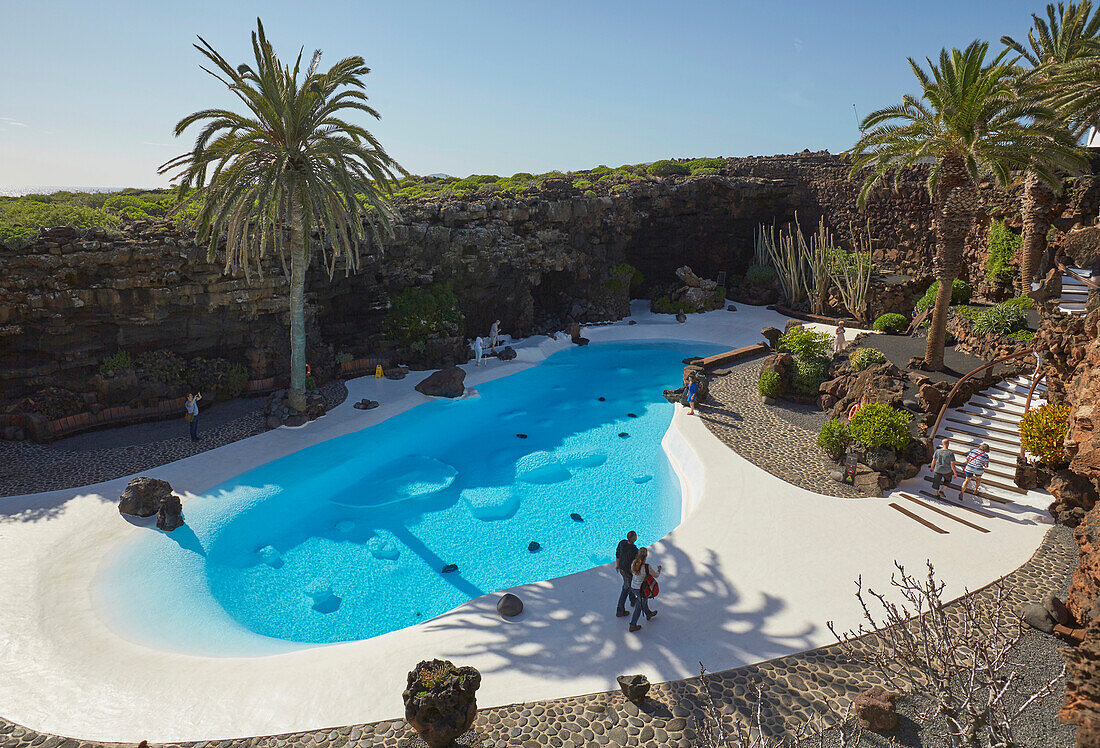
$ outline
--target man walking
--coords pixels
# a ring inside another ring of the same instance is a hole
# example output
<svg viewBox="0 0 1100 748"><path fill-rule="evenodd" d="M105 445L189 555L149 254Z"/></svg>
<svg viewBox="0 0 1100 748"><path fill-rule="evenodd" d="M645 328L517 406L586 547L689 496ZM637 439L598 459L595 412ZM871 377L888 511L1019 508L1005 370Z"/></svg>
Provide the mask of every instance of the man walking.
<svg viewBox="0 0 1100 748"><path fill-rule="evenodd" d="M620 541L617 547L615 564L616 570L622 578L622 586L616 609L616 616L624 617L630 614L624 606L628 596L632 605L637 604L637 594L632 588L632 572L631 567L638 551L636 544L637 536L634 530L628 532L626 539Z"/></svg>
<svg viewBox="0 0 1100 748"><path fill-rule="evenodd" d="M989 463L989 446L984 443L970 450L964 464L964 479L959 496L961 502L968 489L970 482L974 481L973 491L975 498L979 498L979 492L983 474Z"/></svg>
<svg viewBox="0 0 1100 748"><path fill-rule="evenodd" d="M949 439L943 439L940 448L934 451L931 464L932 474L932 486L937 497L942 499L946 498L942 486L949 486L953 477L957 477L957 472L954 454L949 447Z"/></svg>

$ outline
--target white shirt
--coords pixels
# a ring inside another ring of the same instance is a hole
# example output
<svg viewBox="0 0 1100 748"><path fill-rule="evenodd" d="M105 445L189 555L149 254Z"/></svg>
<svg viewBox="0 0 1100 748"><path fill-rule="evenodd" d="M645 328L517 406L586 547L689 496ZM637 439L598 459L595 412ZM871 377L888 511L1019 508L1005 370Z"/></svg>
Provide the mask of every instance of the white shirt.
<svg viewBox="0 0 1100 748"><path fill-rule="evenodd" d="M479 336L476 337L473 345L475 350L480 351L484 345L484 340Z"/></svg>
<svg viewBox="0 0 1100 748"><path fill-rule="evenodd" d="M646 577L646 570L649 563L644 563L638 574L632 574L631 588L636 590L640 589ZM660 570L649 566L649 573L655 579L660 576Z"/></svg>
<svg viewBox="0 0 1100 748"><path fill-rule="evenodd" d="M499 334L499 326L497 322L494 322L491 326L490 333L491 337L497 337Z"/></svg>

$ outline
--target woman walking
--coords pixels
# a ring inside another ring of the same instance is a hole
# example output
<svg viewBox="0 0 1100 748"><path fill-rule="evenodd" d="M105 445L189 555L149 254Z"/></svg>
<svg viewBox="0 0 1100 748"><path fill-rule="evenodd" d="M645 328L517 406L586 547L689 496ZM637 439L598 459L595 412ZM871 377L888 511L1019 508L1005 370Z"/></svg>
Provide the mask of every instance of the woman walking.
<svg viewBox="0 0 1100 748"><path fill-rule="evenodd" d="M647 620L652 620L658 613L649 609L648 598L655 596L655 592L652 588L662 569L660 565L654 571L647 562L648 554L647 548L639 548L631 567L632 578L631 587L638 599L630 623L629 632L638 632L642 627L637 623L640 613L644 612ZM647 585L647 577L652 578L653 582Z"/></svg>
<svg viewBox="0 0 1100 748"><path fill-rule="evenodd" d="M187 396L185 407L185 419L189 424L189 428L191 441L195 442L199 441L197 430L199 410L197 402L202 399L201 393L192 393Z"/></svg>
<svg viewBox="0 0 1100 748"><path fill-rule="evenodd" d="M475 356L475 366L481 366L484 350L484 340L479 336L477 336L472 345Z"/></svg>

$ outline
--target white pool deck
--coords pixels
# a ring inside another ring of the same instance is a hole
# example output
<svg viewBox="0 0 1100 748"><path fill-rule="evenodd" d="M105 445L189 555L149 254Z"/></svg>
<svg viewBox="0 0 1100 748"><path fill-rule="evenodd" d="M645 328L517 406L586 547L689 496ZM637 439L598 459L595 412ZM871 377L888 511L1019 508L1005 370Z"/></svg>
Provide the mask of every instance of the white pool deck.
<svg viewBox="0 0 1100 748"><path fill-rule="evenodd" d="M886 588L895 559L915 569L931 558L952 597L985 585L1017 568L1034 553L1048 527L1036 513L988 525L992 532L938 535L889 507L887 500L830 498L792 486L743 459L678 406L663 445L682 479L686 521L651 549L653 559L664 566L657 617L633 635L613 612L620 580L608 566L513 589L527 606L519 618L505 621L494 610L499 593L481 597L430 621L368 640L250 658L205 657L155 650L120 638L102 622L92 603L91 588L96 571L113 547L150 528L130 524L117 513L116 502L129 477L77 489L0 499L0 716L36 730L97 741L186 741L271 734L401 717L405 675L418 660L441 657L479 668L484 675L477 702L484 707L613 690L617 674L643 672L654 682L696 675L701 660L713 672L833 643L826 621L833 620L842 631L861 622L853 584L859 574L875 588ZM320 420L296 429L281 428L142 473L170 481L180 495L196 495L241 472L294 451L369 426L427 400L412 388L426 374L415 373L400 381L363 378L350 381L347 401ZM684 325L634 306L635 326L625 322L584 329L591 341L674 338L726 344L732 348L759 342L762 325L782 326L786 318L757 306L693 316ZM556 342L542 336L518 343L519 359L467 368L467 387L518 371L571 344L563 335ZM381 401L381 407L364 413L350 406L363 396Z"/></svg>

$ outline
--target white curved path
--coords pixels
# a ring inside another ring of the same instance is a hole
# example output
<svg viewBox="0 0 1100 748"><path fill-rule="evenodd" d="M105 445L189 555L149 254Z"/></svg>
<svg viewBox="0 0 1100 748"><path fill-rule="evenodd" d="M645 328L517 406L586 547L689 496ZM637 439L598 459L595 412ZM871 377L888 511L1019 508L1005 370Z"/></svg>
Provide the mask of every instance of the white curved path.
<svg viewBox="0 0 1100 748"><path fill-rule="evenodd" d="M876 499L855 500L826 497L791 486L739 457L679 407L663 443L682 479L686 506L684 523L651 550L665 569L657 618L635 635L612 613L620 581L607 567L515 589L527 606L520 618L505 622L495 612L496 595L485 596L422 624L368 640L249 658L211 658L153 650L118 637L97 615L90 592L95 572L113 547L147 528L130 525L119 516L115 503L128 478L79 489L0 499L0 716L41 731L100 741L181 741L268 734L400 717L405 673L420 659L439 657L478 667L484 675L478 704L491 706L613 689L617 673L645 672L653 682L696 675L700 659L714 672L832 643L825 621L834 620L841 629L859 624L853 581L860 574L875 587L885 587L895 559L915 567L932 558L952 595L985 585L1027 561L1046 531L1040 511L991 526L991 533L936 535ZM426 400L411 388L423 375L401 381L353 379L347 402L322 419L298 429L279 429L143 473L168 480L181 494L197 494L242 471L314 443L363 428ZM731 348L758 342L760 326L785 322L777 313L742 305L737 313L719 311L692 317L684 326L635 306L636 325L618 324L584 330L593 341L676 338L725 343ZM468 386L530 366L570 343L540 338L518 344L518 361L468 369ZM365 414L350 407L364 395L384 403Z"/></svg>

